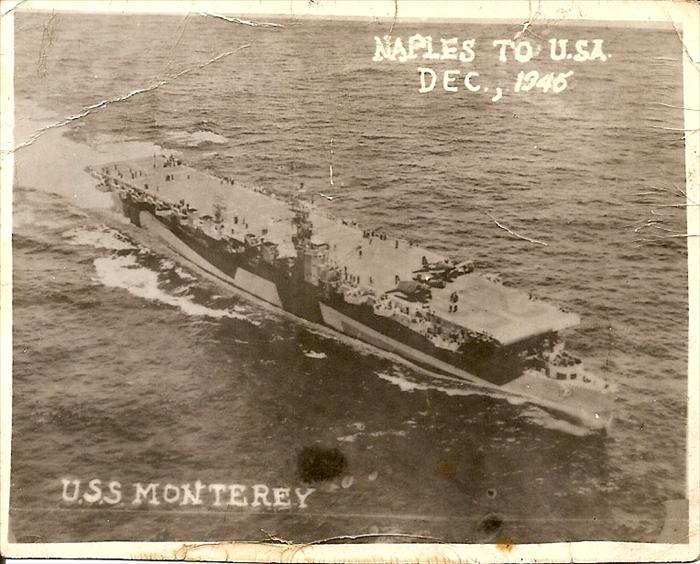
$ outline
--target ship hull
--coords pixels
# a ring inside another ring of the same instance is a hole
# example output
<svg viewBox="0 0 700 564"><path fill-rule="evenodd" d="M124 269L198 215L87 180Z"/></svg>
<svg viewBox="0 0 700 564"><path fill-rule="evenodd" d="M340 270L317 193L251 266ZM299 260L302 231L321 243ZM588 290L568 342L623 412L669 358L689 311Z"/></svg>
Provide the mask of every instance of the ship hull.
<svg viewBox="0 0 700 564"><path fill-rule="evenodd" d="M175 217L157 217L151 207L115 198L115 206L135 225L155 233L177 253L206 272L244 292L303 319L330 327L336 331L395 354L429 370L470 382L483 387L511 395L573 418L592 428L602 429L608 426L612 418L612 398L607 394L565 386L557 381L535 376L529 371L515 373L512 367L491 361L491 370L483 371L489 359L480 359L475 365L479 372L463 368L461 356L419 341L410 329L369 314L364 307L327 299L317 287L305 282L298 276L284 276L263 264L249 264L241 257L223 252L219 242L193 229L181 226Z"/></svg>
<svg viewBox="0 0 700 564"><path fill-rule="evenodd" d="M589 427L597 429L607 428L612 423L614 398L608 394L603 394L562 383L536 375L533 371L529 371L501 386L492 383L379 332L338 311L322 303L321 308L324 323L338 331L387 351L395 353L423 367L468 381L477 385L513 395L557 413L563 414L582 422Z"/></svg>

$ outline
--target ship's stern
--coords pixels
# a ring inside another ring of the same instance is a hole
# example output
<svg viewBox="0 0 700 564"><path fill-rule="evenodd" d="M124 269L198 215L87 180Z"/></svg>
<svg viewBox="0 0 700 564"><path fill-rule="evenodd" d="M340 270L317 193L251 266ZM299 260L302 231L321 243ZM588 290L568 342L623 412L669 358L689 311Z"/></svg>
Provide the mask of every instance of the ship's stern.
<svg viewBox="0 0 700 564"><path fill-rule="evenodd" d="M600 430L609 429L614 419L616 395L616 387L589 373L583 373L578 381L553 379L541 370L526 370L523 375L503 386L508 391L520 396L537 405L576 421L589 428Z"/></svg>

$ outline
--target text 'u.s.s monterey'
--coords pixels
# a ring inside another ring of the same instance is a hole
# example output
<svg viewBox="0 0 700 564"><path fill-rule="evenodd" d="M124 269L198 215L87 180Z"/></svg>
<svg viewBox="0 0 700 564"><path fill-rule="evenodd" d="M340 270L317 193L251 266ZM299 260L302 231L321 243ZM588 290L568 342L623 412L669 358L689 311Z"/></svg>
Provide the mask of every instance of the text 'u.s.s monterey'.
<svg viewBox="0 0 700 564"><path fill-rule="evenodd" d="M388 35L374 37L375 49L372 61L379 63L408 63L420 61L425 66L418 66L419 92L423 94L442 91L454 93L462 91L472 94L488 95L493 102L498 101L509 92L537 92L557 94L569 88L574 74L573 66L591 62L604 63L612 56L604 51L604 41L600 39L567 39L553 38L536 42L525 39L517 39L527 28L523 28L516 39L496 39L478 44L475 38L443 37L437 38L427 35L415 34L405 39ZM494 57L499 65L510 64L521 66L520 71L514 73L510 84L486 84L478 71L473 68L475 62L481 57ZM548 72L530 67L546 58L550 69L551 62L560 63L563 67ZM444 61L460 64L461 68L437 68L434 63Z"/></svg>
<svg viewBox="0 0 700 564"><path fill-rule="evenodd" d="M148 507L203 506L218 508L264 510L304 509L308 507L309 497L317 490L312 487L238 483L204 483L199 480L186 483L152 482L141 482L125 483L115 480L103 480L95 478L88 480L65 478L61 480L61 502L66 505L91 506L144 506Z"/></svg>

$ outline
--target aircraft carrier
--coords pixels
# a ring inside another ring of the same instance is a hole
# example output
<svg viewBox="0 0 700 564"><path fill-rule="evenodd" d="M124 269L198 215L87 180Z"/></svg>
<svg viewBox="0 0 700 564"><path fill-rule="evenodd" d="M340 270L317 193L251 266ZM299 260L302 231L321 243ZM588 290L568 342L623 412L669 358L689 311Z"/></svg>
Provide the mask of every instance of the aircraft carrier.
<svg viewBox="0 0 700 564"><path fill-rule="evenodd" d="M582 361L566 351L560 333L579 324L579 317L503 284L494 277L478 272L469 260L459 263L377 229L364 228L355 222L331 217L313 198L326 202L332 197L322 194L310 196L303 190L284 198L263 189L246 186L231 177L218 177L193 169L171 154L158 154L138 160L108 163L88 169L99 181L98 189L112 192L115 206L135 225L155 232L183 257L226 282L292 314L392 352L426 369L501 391L600 429L607 427L613 418L614 386L586 370Z"/></svg>

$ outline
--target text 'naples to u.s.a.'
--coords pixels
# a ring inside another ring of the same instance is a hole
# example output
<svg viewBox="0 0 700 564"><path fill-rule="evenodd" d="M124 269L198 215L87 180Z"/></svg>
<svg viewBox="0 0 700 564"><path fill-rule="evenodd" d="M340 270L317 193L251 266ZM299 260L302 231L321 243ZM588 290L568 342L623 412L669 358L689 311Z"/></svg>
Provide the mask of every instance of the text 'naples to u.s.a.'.
<svg viewBox="0 0 700 564"><path fill-rule="evenodd" d="M404 39L387 35L381 37L375 36L373 61L379 63L417 63L418 92L424 94L443 91L451 93L464 92L471 94L487 95L491 101L496 102L509 92L518 93L535 92L559 94L571 86L575 66L591 62L604 63L612 56L604 51L604 39L566 39L552 38L539 41L504 39L495 39L491 41L478 41L473 38L434 38L429 35L416 34ZM488 84L477 67L479 62L487 58L492 59L494 66L509 65L514 67L513 75L506 79L499 77L501 84ZM453 67L459 64L461 68L443 68L443 61L454 62ZM547 68L531 68L544 61ZM549 70L553 63L560 68Z"/></svg>

